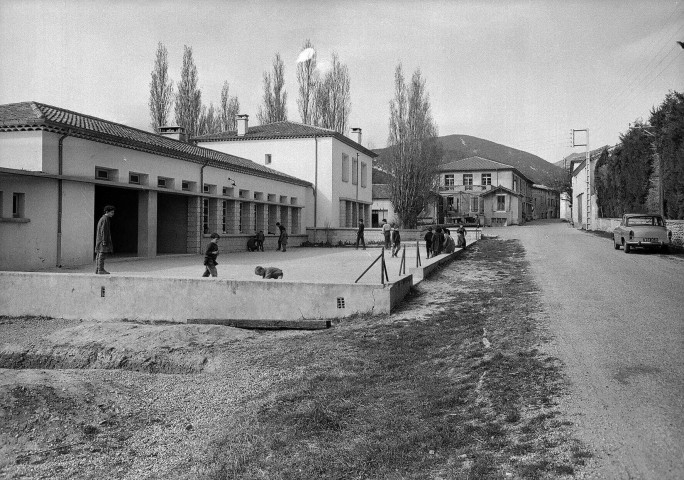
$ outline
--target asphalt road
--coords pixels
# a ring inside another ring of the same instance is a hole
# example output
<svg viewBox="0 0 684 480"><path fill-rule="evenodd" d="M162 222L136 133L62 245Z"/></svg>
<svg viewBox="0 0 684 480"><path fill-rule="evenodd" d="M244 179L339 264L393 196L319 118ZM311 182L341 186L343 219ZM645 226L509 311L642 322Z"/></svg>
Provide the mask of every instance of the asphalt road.
<svg viewBox="0 0 684 480"><path fill-rule="evenodd" d="M611 240L573 229L565 222L535 222L524 226L484 230L484 234L521 239L535 277L543 292L543 299L549 318L549 329L554 338L550 347L567 366L571 392L562 407L578 427L578 436L596 453L585 474L586 478L665 479L684 479L684 256L636 252L628 254L614 250Z"/></svg>

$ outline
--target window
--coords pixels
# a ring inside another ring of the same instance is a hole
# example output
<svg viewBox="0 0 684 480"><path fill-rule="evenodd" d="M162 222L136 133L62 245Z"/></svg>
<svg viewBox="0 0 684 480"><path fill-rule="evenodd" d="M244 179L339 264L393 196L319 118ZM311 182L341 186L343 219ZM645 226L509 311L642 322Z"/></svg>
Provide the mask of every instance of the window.
<svg viewBox="0 0 684 480"><path fill-rule="evenodd" d="M265 164L267 165L271 164L272 160L272 155L270 154L265 154Z"/></svg>
<svg viewBox="0 0 684 480"><path fill-rule="evenodd" d="M367 185L367 167L366 163L362 162L361 165L361 187L366 187Z"/></svg>
<svg viewBox="0 0 684 480"><path fill-rule="evenodd" d="M158 177L157 186L160 188L173 188L173 180L169 178L163 177Z"/></svg>
<svg viewBox="0 0 684 480"><path fill-rule="evenodd" d="M491 174L487 173L483 173L482 175L481 173L481 185L491 185Z"/></svg>
<svg viewBox="0 0 684 480"><path fill-rule="evenodd" d="M358 158L353 158L352 161L352 184L357 186L358 182Z"/></svg>
<svg viewBox="0 0 684 480"><path fill-rule="evenodd" d="M444 177L444 186L447 187L453 187L455 183L454 180L454 174L446 174Z"/></svg>
<svg viewBox="0 0 684 480"><path fill-rule="evenodd" d="M342 181L344 182L348 182L349 180L349 156L346 154L342 154Z"/></svg>
<svg viewBox="0 0 684 480"><path fill-rule="evenodd" d="M138 185L141 183L140 179L140 175L138 174L133 173L129 173L129 183Z"/></svg>
<svg viewBox="0 0 684 480"><path fill-rule="evenodd" d="M227 232L226 228L227 226L227 204L228 202L224 200L223 202L222 200L222 232L225 233Z"/></svg>
<svg viewBox="0 0 684 480"><path fill-rule="evenodd" d="M499 211L505 211L505 195L497 195L497 205L496 210Z"/></svg>
<svg viewBox="0 0 684 480"><path fill-rule="evenodd" d="M12 218L25 218L25 193L13 193L13 203Z"/></svg>
<svg viewBox="0 0 684 480"><path fill-rule="evenodd" d="M453 210L454 208L454 197L452 196L448 196L450 197L446 197L447 201L447 209L449 210Z"/></svg>
<svg viewBox="0 0 684 480"><path fill-rule="evenodd" d="M226 196L230 196L232 197L234 193L233 194L234 189L231 187L223 187L222 192L223 195Z"/></svg>
<svg viewBox="0 0 684 480"><path fill-rule="evenodd" d="M473 175L471 174L463 174L463 185L470 186L474 185L473 184Z"/></svg>
<svg viewBox="0 0 684 480"><path fill-rule="evenodd" d="M202 213L203 233L208 235L209 231L209 199L204 197L203 202Z"/></svg>
<svg viewBox="0 0 684 480"><path fill-rule="evenodd" d="M187 191L191 190L190 189L190 182L186 181L182 181L181 186L182 186L182 190Z"/></svg>
<svg viewBox="0 0 684 480"><path fill-rule="evenodd" d="M238 232L242 234L243 228L243 221L242 223L243 217L243 203L239 201L238 206Z"/></svg>
<svg viewBox="0 0 684 480"><path fill-rule="evenodd" d="M472 197L471 198L471 206L470 211L473 212L478 212L479 210L479 197L475 196L474 196Z"/></svg>
<svg viewBox="0 0 684 480"><path fill-rule="evenodd" d="M109 169L101 167L95 167L95 178L99 180L114 181L116 180L116 170Z"/></svg>
<svg viewBox="0 0 684 480"><path fill-rule="evenodd" d="M517 177L514 177L513 182L513 190L516 192L518 192L518 181Z"/></svg>

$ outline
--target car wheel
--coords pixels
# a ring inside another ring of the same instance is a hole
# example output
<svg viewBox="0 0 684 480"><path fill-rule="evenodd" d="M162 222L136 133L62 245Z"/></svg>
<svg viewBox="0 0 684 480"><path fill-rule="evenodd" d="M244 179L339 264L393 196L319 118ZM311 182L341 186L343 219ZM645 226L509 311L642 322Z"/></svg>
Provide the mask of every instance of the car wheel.
<svg viewBox="0 0 684 480"><path fill-rule="evenodd" d="M624 244L624 252L626 253L630 253L631 249L630 245L626 244Z"/></svg>
<svg viewBox="0 0 684 480"><path fill-rule="evenodd" d="M614 240L614 248L615 250L619 250L620 248L620 244L618 243Z"/></svg>

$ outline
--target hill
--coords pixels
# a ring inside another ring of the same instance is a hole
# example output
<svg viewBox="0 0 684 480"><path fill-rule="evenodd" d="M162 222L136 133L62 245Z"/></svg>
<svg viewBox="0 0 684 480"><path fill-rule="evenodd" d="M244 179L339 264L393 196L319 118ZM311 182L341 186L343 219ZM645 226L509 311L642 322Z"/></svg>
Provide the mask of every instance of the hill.
<svg viewBox="0 0 684 480"><path fill-rule="evenodd" d="M440 163L446 163L474 156L479 156L503 163L514 167L535 183L550 186L554 186L562 182L565 177L565 173L562 168L550 163L535 155L473 136L457 134L439 137L438 138L445 152ZM383 159L383 154L386 154L387 148L374 150L379 156L375 161L373 173L373 183L386 183L379 180L386 180L386 174L382 173Z"/></svg>

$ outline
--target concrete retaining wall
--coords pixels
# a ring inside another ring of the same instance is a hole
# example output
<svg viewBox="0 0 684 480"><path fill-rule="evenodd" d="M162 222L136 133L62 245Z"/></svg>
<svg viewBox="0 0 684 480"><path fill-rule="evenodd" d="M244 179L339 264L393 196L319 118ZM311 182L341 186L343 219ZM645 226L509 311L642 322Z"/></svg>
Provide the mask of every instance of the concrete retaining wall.
<svg viewBox="0 0 684 480"><path fill-rule="evenodd" d="M684 220L666 220L666 225L669 231L672 231L672 244L681 246L684 245ZM593 230L611 232L620 225L621 218L598 218L595 222Z"/></svg>
<svg viewBox="0 0 684 480"><path fill-rule="evenodd" d="M412 275L407 275L395 283L386 285L305 283L274 281L233 281L208 278L193 279L183 278L157 278L48 273L0 272L0 315L17 316L47 316L55 318L104 320L162 320L184 322L189 318L226 319L262 319L285 320L347 317L354 314L388 314L403 298L413 284Z"/></svg>
<svg viewBox="0 0 684 480"><path fill-rule="evenodd" d="M454 252L449 254L441 254L438 256L423 261L422 266L412 268L409 270L415 281L417 283L430 276L435 270L452 261L464 251L464 249L458 249Z"/></svg>

